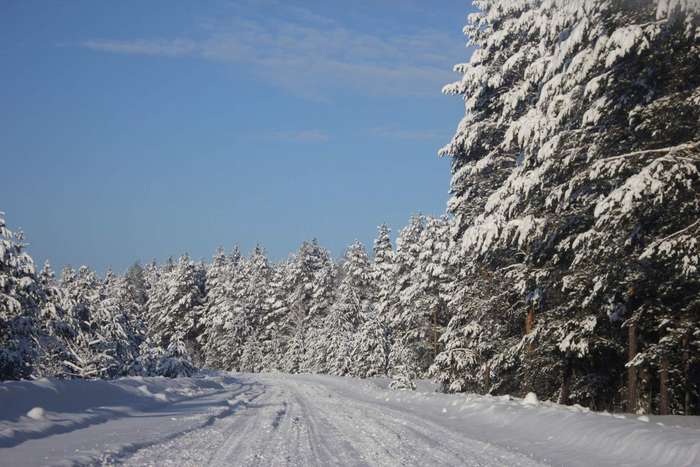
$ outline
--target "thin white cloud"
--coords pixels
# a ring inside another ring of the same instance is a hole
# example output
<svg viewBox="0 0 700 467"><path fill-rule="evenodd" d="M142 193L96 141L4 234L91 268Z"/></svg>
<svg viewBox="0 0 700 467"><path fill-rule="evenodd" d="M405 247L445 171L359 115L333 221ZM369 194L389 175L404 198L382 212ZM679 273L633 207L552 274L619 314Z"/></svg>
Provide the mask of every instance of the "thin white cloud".
<svg viewBox="0 0 700 467"><path fill-rule="evenodd" d="M318 129L312 129L308 130L288 131L275 132L268 135L269 138L274 140L298 143L320 143L327 142L330 138L328 134Z"/></svg>
<svg viewBox="0 0 700 467"><path fill-rule="evenodd" d="M89 40L81 43L83 47L94 50L116 53L161 56L173 57L197 54L199 49L198 45L192 41L188 40L150 41L144 40L126 41L104 40Z"/></svg>
<svg viewBox="0 0 700 467"><path fill-rule="evenodd" d="M372 95L414 96L437 95L444 84L454 80L451 65L464 59L465 49L452 35L433 30L415 31L401 35L366 32L340 25L335 21L299 7L279 7L275 16L263 18L239 14L224 20L211 19L201 23L197 39L187 37L125 40L93 39L82 42L81 46L92 50L113 53L174 57L194 57L209 61L235 63L244 66L270 83L301 95L320 98L349 89Z"/></svg>

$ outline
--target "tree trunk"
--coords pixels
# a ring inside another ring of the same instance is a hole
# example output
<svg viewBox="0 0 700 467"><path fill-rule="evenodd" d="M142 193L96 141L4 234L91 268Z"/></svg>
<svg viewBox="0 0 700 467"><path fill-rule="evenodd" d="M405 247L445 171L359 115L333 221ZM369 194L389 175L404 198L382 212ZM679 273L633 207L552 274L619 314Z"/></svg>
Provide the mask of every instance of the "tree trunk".
<svg viewBox="0 0 700 467"><path fill-rule="evenodd" d="M438 346L437 327L438 317L439 303L434 307L433 316L432 330L433 352L433 360L434 362L438 354Z"/></svg>
<svg viewBox="0 0 700 467"><path fill-rule="evenodd" d="M526 318L525 327L525 335L529 334L533 331L535 322L535 317L534 308L530 307ZM529 342L527 348L527 353L532 353L533 349L532 342Z"/></svg>
<svg viewBox="0 0 700 467"><path fill-rule="evenodd" d="M534 327L535 317L534 313L534 309L531 307L528 311L528 312L525 325L525 333L526 335L531 333Z"/></svg>
<svg viewBox="0 0 700 467"><path fill-rule="evenodd" d="M484 377L484 378L485 391L487 395L490 391L491 384L490 369L490 365L487 361L486 365Z"/></svg>
<svg viewBox="0 0 700 467"><path fill-rule="evenodd" d="M690 341L689 336L690 330L685 335L683 339L683 363L684 385L684 415L689 415L690 407L690 400L691 390L689 378L690 358L689 343Z"/></svg>
<svg viewBox="0 0 700 467"><path fill-rule="evenodd" d="M653 388L651 378L652 378L652 374L648 367L643 367L640 372L639 377L640 381L638 384L638 390L641 395L637 402L638 406L638 411L643 414L652 414Z"/></svg>
<svg viewBox="0 0 700 467"><path fill-rule="evenodd" d="M558 402L559 404L568 405L570 396L570 388L571 380L573 372L573 367L571 359L567 357L565 361L562 377L562 382L561 384Z"/></svg>
<svg viewBox="0 0 700 467"><path fill-rule="evenodd" d="M659 392L660 400L659 411L660 415L669 415L669 400L668 387L669 365L668 357L664 355L661 357L660 368L660 387Z"/></svg>
<svg viewBox="0 0 700 467"><path fill-rule="evenodd" d="M629 366L627 370L628 379L627 384L628 393L627 394L627 411L631 413L636 413L638 407L637 394L637 369L633 366ZM637 353L637 346L636 323L630 323L628 330L628 362L633 360Z"/></svg>

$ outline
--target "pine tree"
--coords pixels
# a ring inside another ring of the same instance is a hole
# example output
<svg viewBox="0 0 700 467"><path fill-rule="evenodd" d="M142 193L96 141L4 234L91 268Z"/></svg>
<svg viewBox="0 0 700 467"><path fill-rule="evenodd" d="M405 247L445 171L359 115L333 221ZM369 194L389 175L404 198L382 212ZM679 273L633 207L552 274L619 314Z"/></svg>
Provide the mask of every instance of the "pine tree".
<svg viewBox="0 0 700 467"><path fill-rule="evenodd" d="M222 358L225 352L220 346L220 341L224 339L224 317L227 309L230 304L230 281L233 280L234 269L237 265L232 262L225 254L222 248L219 248L213 258L206 272L206 290L201 312L201 333L197 338L204 357L204 363L208 366L215 368L223 368Z"/></svg>
<svg viewBox="0 0 700 467"><path fill-rule="evenodd" d="M266 313L268 304L269 284L271 270L266 256L262 248L257 245L246 265L244 275L246 279L245 300L242 310L244 317L244 334L240 335L241 355L241 362L239 366L243 371L258 371L262 366L262 353L261 344L258 338L262 321Z"/></svg>
<svg viewBox="0 0 700 467"><path fill-rule="evenodd" d="M425 375L430 365L440 350L439 338L449 318L446 303L446 296L452 273L449 261L449 223L447 219L421 218L419 223L415 223L401 233L399 239L402 245L396 250L399 268L399 289L394 292L399 300L393 316L394 344L400 345L401 351L396 353L392 366L401 366L420 376ZM397 361L399 355L408 360Z"/></svg>
<svg viewBox="0 0 700 467"><path fill-rule="evenodd" d="M505 393L518 392L518 383L514 370L518 358L512 349L521 342L522 329L521 320L514 307L519 301L519 296L510 285L512 271L502 271L498 274L491 273L488 269L474 263L466 263L461 266L453 284L454 292L447 304L452 316L440 339L442 350L430 367L430 376L440 383L444 391L455 392Z"/></svg>
<svg viewBox="0 0 700 467"><path fill-rule="evenodd" d="M74 326L74 336L67 344L70 356L66 363L71 369L69 376L83 378L104 378L112 376L118 366L115 356L114 342L109 339L109 335L102 328L111 320L107 310L102 307L102 300L100 282L95 273L86 266L81 266L77 273L71 268L64 268L61 279L61 286L64 291L63 306Z"/></svg>
<svg viewBox="0 0 700 467"><path fill-rule="evenodd" d="M698 174L698 79L700 67L697 38L698 10L695 4L662 1L624 2L511 2L491 0L477 3L483 12L472 16L466 30L477 50L468 64L457 66L464 79L445 90L465 96L466 112L453 140L441 153L453 156L452 198L449 205L456 218L456 233L466 254L494 273L508 268L522 299L510 305L522 318L524 336L512 349L522 392L535 389L540 395L599 408L610 407L618 397L615 388L624 373L624 361L629 358L628 385L637 388L637 368L646 374L644 394L656 381L655 372L668 377L669 364L685 365L683 356L670 357L668 346L654 344L678 336L681 350L693 316L698 284L689 274L697 264ZM646 342L646 349L624 351L628 334L631 342ZM631 390L628 410L639 410ZM667 326L664 316L688 324Z"/></svg>
<svg viewBox="0 0 700 467"><path fill-rule="evenodd" d="M343 375L355 372L352 355L355 337L362 323L369 319L374 313L371 300L374 295L372 288L370 265L368 256L363 245L356 241L346 250L341 267L342 273L342 278L338 288L337 299L326 319L325 326L324 339L327 367L327 371L332 374ZM356 346L358 351L362 349L369 350L375 346L366 342ZM365 333L364 337L371 337Z"/></svg>
<svg viewBox="0 0 700 467"><path fill-rule="evenodd" d="M282 357L281 365L284 372L289 373L298 373L303 371L302 364L302 359L306 353L305 344L305 334L302 326L298 326L295 333L290 338L286 346L286 351Z"/></svg>
<svg viewBox="0 0 700 467"><path fill-rule="evenodd" d="M359 329L353 339L351 356L352 362L352 369L351 374L362 378L386 375L388 374L389 358L389 333L387 325L385 321L375 309L372 309L365 318Z"/></svg>
<svg viewBox="0 0 700 467"><path fill-rule="evenodd" d="M282 368L282 357L286 349L287 339L284 330L284 324L289 313L289 306L288 302L291 278L288 273L291 264L287 261L276 264L271 274L266 302L259 326L259 338L262 349L262 360L261 365L263 370L278 370Z"/></svg>
<svg viewBox="0 0 700 467"><path fill-rule="evenodd" d="M197 314L203 300L201 278L196 266L191 262L188 256L184 255L179 260L177 265L168 266L162 271L159 279L152 289L147 306L149 315L149 332L155 344L166 355L173 359L167 363L167 372L171 373L177 370L176 360L181 359L189 360L198 358L199 350L197 339L200 324Z"/></svg>
<svg viewBox="0 0 700 467"><path fill-rule="evenodd" d="M0 212L0 379L17 379L27 377L31 374L36 351L33 339L35 322L38 311L39 292L32 259L24 250L23 235L19 233L15 234L6 227L4 213Z"/></svg>
<svg viewBox="0 0 700 467"><path fill-rule="evenodd" d="M289 312L282 331L294 343L287 348L287 352L303 351L302 355L286 355L286 367L298 365L300 370L305 371L317 367L323 356L317 352L322 351L323 345L317 345L325 319L333 302L336 276L335 268L328 251L321 247L316 240L309 242L304 242L290 263L287 272L290 279L288 283L290 293L288 302Z"/></svg>
<svg viewBox="0 0 700 467"><path fill-rule="evenodd" d="M263 358L263 350L261 344L258 339L257 335L253 334L247 338L242 348L239 367L241 372L258 372L262 370Z"/></svg>
<svg viewBox="0 0 700 467"><path fill-rule="evenodd" d="M48 261L46 261L38 276L38 283L44 295L44 300L42 300L40 315L37 324L39 353L35 367L35 374L41 376L54 376L61 377L67 374L71 369L63 362L70 360L70 354L68 350L67 343L75 339L75 324L69 318L62 306L63 300L63 291L56 281L55 275Z"/></svg>
<svg viewBox="0 0 700 467"><path fill-rule="evenodd" d="M371 269L371 278L374 285L374 289L376 293L372 301L376 304L377 312L382 319L387 320L391 300L392 290L394 283L394 253L390 237L390 230L387 225L383 224L378 228L378 235L374 242L373 251L373 259Z"/></svg>
<svg viewBox="0 0 700 467"><path fill-rule="evenodd" d="M417 362L418 358L413 352L408 342L411 330L409 326L412 309L412 304L406 298L412 287L413 272L416 269L420 252L419 245L420 236L425 224L425 216L411 216L409 224L400 231L397 240L397 246L394 258L394 269L393 273L394 285L390 295L391 299L386 309L391 338L390 359L389 365L392 376L397 377L402 374L405 378L416 378L419 372Z"/></svg>
<svg viewBox="0 0 700 467"><path fill-rule="evenodd" d="M127 277L119 276L109 270L100 286L100 300L98 312L93 319L99 321L92 325L97 327L97 332L106 340L104 344L113 362L113 366L108 375L110 377L124 376L138 372L134 364L138 356L139 347L143 339L143 326L139 318L140 314L139 309L141 305L136 301L140 297L134 294Z"/></svg>
<svg viewBox="0 0 700 467"><path fill-rule="evenodd" d="M147 287L146 274L142 266L136 261L128 270L125 276L127 282L130 295L130 300L139 307L139 313L143 312L143 308L146 304L148 298L147 293Z"/></svg>

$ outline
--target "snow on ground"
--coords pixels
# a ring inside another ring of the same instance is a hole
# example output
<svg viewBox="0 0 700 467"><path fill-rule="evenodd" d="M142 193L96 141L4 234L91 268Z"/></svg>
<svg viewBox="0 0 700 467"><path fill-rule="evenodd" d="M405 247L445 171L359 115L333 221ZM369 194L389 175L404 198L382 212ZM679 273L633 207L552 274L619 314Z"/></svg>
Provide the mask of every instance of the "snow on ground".
<svg viewBox="0 0 700 467"><path fill-rule="evenodd" d="M112 381L94 380L48 380L9 382L0 383L0 466L75 464L97 462L107 456L117 456L210 424L217 418L231 414L237 406L237 398L250 391L250 387L228 375L212 374L198 377L173 379L132 377Z"/></svg>
<svg viewBox="0 0 700 467"><path fill-rule="evenodd" d="M203 466L244 465L455 465L474 466L509 465L611 465L700 465L700 424L697 417L649 417L649 421L630 415L595 413L577 406L566 407L528 397L528 401L506 397L436 394L429 382L418 383L418 391L390 391L387 379L360 380L317 375L245 374L205 373L192 378L126 378L114 381L45 381L0 383L0 466L99 464Z"/></svg>

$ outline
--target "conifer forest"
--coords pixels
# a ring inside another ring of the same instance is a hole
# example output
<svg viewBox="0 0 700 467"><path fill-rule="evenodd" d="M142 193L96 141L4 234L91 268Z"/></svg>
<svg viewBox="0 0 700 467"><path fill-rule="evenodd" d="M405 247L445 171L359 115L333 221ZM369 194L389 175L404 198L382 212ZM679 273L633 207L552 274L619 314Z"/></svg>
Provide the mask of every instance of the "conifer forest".
<svg viewBox="0 0 700 467"><path fill-rule="evenodd" d="M438 155L451 161L450 201L443 216L413 215L400 230L379 225L373 244L351 243L340 259L311 238L282 260L270 260L263 245L241 252L233 239L204 262L183 254L159 263L146 258L127 269L99 274L88 266L53 271L51 264L36 265L26 248L33 234L16 230L11 209L0 217L0 380L110 380L125 377L190 377L202 368L238 373L330 375L359 378L386 377L392 389L414 390L420 381L432 380L440 392L521 397L533 392L541 400L599 411L665 415L700 415L700 8L695 0L516 0L478 0L464 30L473 52L468 62L454 65L461 78L442 90L465 104L463 117Z"/></svg>

